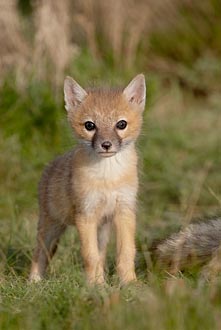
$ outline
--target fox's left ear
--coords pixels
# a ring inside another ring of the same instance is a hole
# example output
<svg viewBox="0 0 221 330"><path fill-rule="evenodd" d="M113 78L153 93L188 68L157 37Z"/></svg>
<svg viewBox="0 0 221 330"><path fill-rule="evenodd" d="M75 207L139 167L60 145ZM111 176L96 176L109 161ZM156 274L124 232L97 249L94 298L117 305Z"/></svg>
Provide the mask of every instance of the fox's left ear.
<svg viewBox="0 0 221 330"><path fill-rule="evenodd" d="M146 89L145 78L143 74L140 74L135 77L123 91L124 96L125 96L129 103L136 105L141 111L143 111L145 107L146 95Z"/></svg>

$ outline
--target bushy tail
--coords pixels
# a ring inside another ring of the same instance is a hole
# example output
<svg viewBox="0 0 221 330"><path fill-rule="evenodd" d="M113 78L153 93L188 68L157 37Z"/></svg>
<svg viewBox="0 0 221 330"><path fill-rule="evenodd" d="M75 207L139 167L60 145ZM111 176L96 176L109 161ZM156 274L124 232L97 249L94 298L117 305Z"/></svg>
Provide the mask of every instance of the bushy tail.
<svg viewBox="0 0 221 330"><path fill-rule="evenodd" d="M221 245L221 218L211 219L212 220L198 222L191 224L177 233L172 234L172 235L164 240L153 243L151 251L157 264L160 268L166 269L173 273L178 270L182 270L193 267L193 266L202 265L210 261L212 257L218 250Z"/></svg>

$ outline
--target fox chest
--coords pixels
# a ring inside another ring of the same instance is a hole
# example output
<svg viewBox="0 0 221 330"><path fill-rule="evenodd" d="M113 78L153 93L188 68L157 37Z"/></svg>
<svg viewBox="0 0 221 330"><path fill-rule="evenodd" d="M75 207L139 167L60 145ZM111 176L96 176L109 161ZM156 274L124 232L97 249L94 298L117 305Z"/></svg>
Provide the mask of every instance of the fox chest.
<svg viewBox="0 0 221 330"><path fill-rule="evenodd" d="M81 205L82 211L86 214L92 214L97 215L100 219L100 217L109 216L113 215L117 207L124 207L131 206L135 204L136 196L136 187L121 187L118 189L106 190L108 189L90 189L83 197L81 201Z"/></svg>
<svg viewBox="0 0 221 330"><path fill-rule="evenodd" d="M75 181L74 182L75 194L80 212L90 215L94 215L100 218L100 217L112 215L115 211L117 207L133 206L135 204L137 189L137 176L136 161L135 161L126 155L119 154L118 156L100 160L100 161L93 164L88 164L88 166L81 167L74 177Z"/></svg>

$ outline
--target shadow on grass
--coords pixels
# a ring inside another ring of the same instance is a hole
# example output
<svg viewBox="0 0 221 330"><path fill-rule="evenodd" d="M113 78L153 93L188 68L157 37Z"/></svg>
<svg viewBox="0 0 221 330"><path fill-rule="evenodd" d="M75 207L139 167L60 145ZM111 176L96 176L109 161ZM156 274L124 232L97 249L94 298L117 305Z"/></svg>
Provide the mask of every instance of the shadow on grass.
<svg viewBox="0 0 221 330"><path fill-rule="evenodd" d="M27 275L30 268L31 260L31 252L30 250L19 247L8 246L6 249L0 249L3 256L3 264L4 270L7 275L10 274L17 275L21 276L21 275L25 276Z"/></svg>

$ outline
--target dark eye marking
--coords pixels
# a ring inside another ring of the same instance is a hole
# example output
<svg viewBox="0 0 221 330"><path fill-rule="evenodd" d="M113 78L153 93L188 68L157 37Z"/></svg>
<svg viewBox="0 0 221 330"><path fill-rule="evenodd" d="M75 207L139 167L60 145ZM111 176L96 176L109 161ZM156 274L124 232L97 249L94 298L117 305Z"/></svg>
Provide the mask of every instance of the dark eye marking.
<svg viewBox="0 0 221 330"><path fill-rule="evenodd" d="M91 131L96 129L96 125L92 122L91 121L87 121L87 123L86 121L84 125L86 129L86 130Z"/></svg>
<svg viewBox="0 0 221 330"><path fill-rule="evenodd" d="M116 128L122 130L126 128L127 126L127 122L124 120L120 120L118 123L117 121Z"/></svg>

